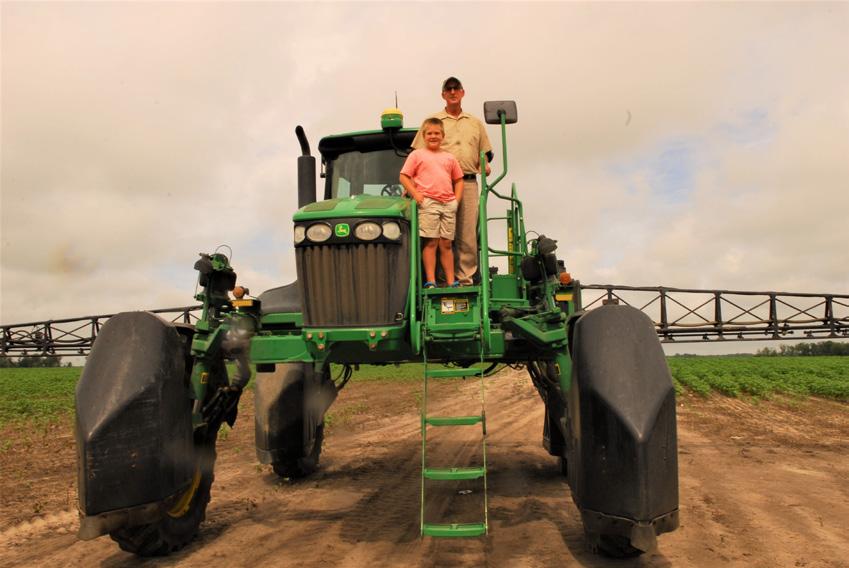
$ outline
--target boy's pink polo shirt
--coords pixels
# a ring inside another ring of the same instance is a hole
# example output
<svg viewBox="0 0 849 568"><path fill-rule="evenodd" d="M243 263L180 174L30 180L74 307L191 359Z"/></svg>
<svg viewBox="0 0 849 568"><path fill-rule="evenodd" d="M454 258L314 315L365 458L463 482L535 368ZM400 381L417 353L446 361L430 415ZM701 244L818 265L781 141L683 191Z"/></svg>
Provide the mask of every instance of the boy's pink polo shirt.
<svg viewBox="0 0 849 568"><path fill-rule="evenodd" d="M463 173L457 160L451 153L441 150L435 152L425 148L415 150L409 155L400 173L410 177L424 196L445 203L455 199L453 187L453 181L463 178Z"/></svg>

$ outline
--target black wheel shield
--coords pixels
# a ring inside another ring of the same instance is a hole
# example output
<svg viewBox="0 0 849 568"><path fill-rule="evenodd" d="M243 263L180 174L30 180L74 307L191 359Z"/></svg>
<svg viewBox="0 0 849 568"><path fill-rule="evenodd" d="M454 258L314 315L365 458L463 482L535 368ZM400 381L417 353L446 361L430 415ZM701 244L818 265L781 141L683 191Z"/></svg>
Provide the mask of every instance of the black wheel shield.
<svg viewBox="0 0 849 568"><path fill-rule="evenodd" d="M576 322L574 329L572 389L569 394L569 417L573 434L569 459L568 476L574 500L582 511L620 520L626 524L655 526L655 520L678 510L677 440L674 390L664 356L651 321L638 310L629 306L609 305L588 312ZM603 524L586 529L594 534L624 534L631 539L631 528L620 530L605 529ZM653 545L654 530L651 538L640 532L634 547L642 550Z"/></svg>

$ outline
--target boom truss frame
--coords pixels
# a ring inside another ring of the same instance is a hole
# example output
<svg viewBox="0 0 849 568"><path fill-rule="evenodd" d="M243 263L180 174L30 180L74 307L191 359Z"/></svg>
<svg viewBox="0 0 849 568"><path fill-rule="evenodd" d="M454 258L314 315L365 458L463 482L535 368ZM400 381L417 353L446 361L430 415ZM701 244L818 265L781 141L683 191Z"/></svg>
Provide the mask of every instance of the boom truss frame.
<svg viewBox="0 0 849 568"><path fill-rule="evenodd" d="M621 303L636 307L652 319L661 343L695 343L729 341L798 340L819 339L849 339L849 294L828 294L695 289L664 287L642 287L615 285L581 284L583 306L585 310L609 303ZM84 356L88 354L102 324L115 314L100 315L16 324L1 325L0 356ZM192 325L197 321L201 305L148 310L173 322Z"/></svg>
<svg viewBox="0 0 849 568"><path fill-rule="evenodd" d="M830 339L849 338L849 294L827 294L762 291L710 290L664 287L644 287L582 284L583 308L588 309L607 303L623 303L638 308L652 319L660 340L665 343L688 343L718 341L745 341Z"/></svg>
<svg viewBox="0 0 849 568"><path fill-rule="evenodd" d="M0 340L0 356L77 356L87 356L104 322L115 314L98 315L0 326L2 333ZM192 325L199 319L197 314L203 306L191 306L148 310L149 312L161 315L173 323Z"/></svg>

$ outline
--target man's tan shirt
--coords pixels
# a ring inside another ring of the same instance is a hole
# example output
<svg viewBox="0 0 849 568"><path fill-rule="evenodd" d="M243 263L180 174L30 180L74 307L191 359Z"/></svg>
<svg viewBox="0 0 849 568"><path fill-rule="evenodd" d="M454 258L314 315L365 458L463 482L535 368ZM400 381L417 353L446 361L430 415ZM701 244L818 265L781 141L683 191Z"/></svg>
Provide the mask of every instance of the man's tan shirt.
<svg viewBox="0 0 849 568"><path fill-rule="evenodd" d="M440 148L447 151L456 157L464 173L480 173L479 155L480 151L490 152L492 148L483 123L479 119L463 111L457 118L443 110L431 116L443 121L445 132L445 136ZM425 143L420 130L416 135L412 143L414 149L425 148Z"/></svg>

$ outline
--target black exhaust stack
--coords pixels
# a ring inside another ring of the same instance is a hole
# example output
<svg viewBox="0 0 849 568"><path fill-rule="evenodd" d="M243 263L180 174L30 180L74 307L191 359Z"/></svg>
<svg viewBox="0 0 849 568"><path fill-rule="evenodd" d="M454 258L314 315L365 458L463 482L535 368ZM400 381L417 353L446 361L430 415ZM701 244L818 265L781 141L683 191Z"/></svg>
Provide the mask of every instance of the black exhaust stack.
<svg viewBox="0 0 849 568"><path fill-rule="evenodd" d="M296 127L295 132L301 147L302 155L298 157L297 165L298 179L298 209L316 201L316 159L311 155L309 145L303 128L300 125Z"/></svg>

